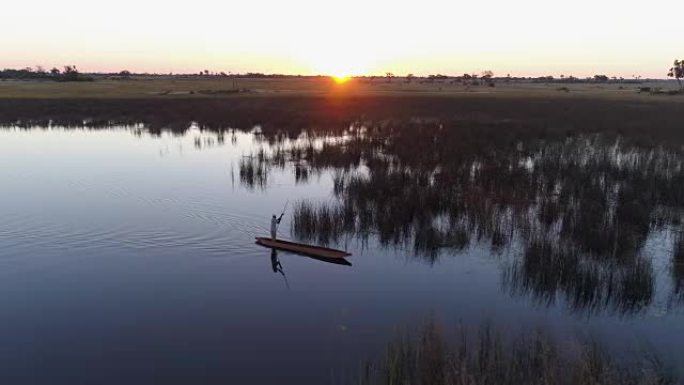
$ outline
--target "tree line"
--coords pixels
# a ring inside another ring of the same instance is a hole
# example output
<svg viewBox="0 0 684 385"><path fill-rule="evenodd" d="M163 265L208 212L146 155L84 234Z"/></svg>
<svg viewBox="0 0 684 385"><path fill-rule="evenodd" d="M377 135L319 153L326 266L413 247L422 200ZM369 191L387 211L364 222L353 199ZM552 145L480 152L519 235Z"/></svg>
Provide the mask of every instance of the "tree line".
<svg viewBox="0 0 684 385"><path fill-rule="evenodd" d="M597 74L592 77L580 78L570 75L561 74L559 78L552 76L526 77L513 77L509 74L504 77L495 77L493 71L487 70L479 74L464 74L460 76L451 76L440 74L429 75L425 77L420 77L410 73L404 77L406 83L410 83L418 79L422 82L448 81L472 84L486 84L493 85L494 80L507 82L514 81L527 81L549 83L607 83L611 82L626 83L637 83L641 82L641 76L634 76L630 79L614 76L610 77L604 74ZM66 81L94 81L93 76L80 73L75 65L66 65L61 69L54 67L48 70L39 65L33 68L27 67L20 69L5 69L0 71L0 80L12 79L17 80L43 80ZM171 73L167 75L153 74L135 74L127 70L123 70L117 73L110 73L102 74L126 79L136 75L151 76L182 76L256 78L273 78L302 77L302 75L269 74L248 72L244 74L234 74L230 72L214 72L206 69L195 74L175 74ZM684 77L684 60L675 60L667 73L667 77L677 81L681 92L684 92L684 85L682 81ZM384 77L387 82L391 82L397 75L387 71ZM360 76L367 79L372 83L379 76Z"/></svg>
<svg viewBox="0 0 684 385"><path fill-rule="evenodd" d="M41 65L34 68L28 67L21 69L5 69L0 72L0 80L12 79L19 80L43 80L66 81L93 81L92 77L83 74L79 72L76 66L72 65L66 65L61 70L55 66L49 70L44 69Z"/></svg>

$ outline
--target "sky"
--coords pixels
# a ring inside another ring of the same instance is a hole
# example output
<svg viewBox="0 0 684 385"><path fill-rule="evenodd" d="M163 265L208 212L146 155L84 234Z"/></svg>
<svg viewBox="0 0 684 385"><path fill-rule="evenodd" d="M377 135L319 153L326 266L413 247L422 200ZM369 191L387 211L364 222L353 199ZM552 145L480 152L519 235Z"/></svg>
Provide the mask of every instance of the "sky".
<svg viewBox="0 0 684 385"><path fill-rule="evenodd" d="M478 73L491 69L497 76L594 75L664 78L674 58L684 58L684 47L681 43L681 0L651 0L643 3L609 0L542 1L538 0L443 1L305 0L160 1L134 0L101 1L97 0L8 1L2 7L4 17L0 27L0 68L19 68L40 65L46 68L74 64L83 72L110 72L124 70L155 73L193 73L205 70L237 73L252 72L297 74L352 75L393 73L400 76L410 73L418 75Z"/></svg>

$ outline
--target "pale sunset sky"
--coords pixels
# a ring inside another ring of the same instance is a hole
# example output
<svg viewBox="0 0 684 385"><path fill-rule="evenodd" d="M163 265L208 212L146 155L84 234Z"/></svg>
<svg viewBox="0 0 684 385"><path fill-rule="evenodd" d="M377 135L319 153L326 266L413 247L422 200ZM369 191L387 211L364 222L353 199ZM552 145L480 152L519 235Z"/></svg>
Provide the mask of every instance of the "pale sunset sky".
<svg viewBox="0 0 684 385"><path fill-rule="evenodd" d="M664 78L674 58L684 58L684 47L681 43L681 0L653 0L640 3L609 0L558 1L554 0L423 1L308 1L304 0L164 1L134 0L105 1L63 0L58 1L34 0L30 1L10 1L3 5L3 21L0 25L0 68L15 68L40 65L47 68L74 63L82 72L119 71L125 69L136 72L175 73L209 71L346 75L395 73L400 76L409 73L420 75L439 73L453 75L493 70L497 76L590 75L601 73L611 76Z"/></svg>

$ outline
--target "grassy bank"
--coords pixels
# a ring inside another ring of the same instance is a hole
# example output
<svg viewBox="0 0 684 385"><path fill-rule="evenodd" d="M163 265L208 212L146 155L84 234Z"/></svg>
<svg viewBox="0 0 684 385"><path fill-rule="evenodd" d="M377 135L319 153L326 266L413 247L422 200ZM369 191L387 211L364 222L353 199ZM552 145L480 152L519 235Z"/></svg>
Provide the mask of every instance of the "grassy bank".
<svg viewBox="0 0 684 385"><path fill-rule="evenodd" d="M684 106L684 95L664 96L638 92L638 88L648 84L567 84L567 91L559 91L557 84L514 82L498 82L495 87L465 85L448 82L408 82L398 79L388 83L385 79L352 79L348 83L338 84L326 77L254 78L140 78L124 80L101 79L91 82L18 81L14 80L0 81L0 124L14 123L44 125L51 121L56 124L95 127L115 124L144 123L154 130L183 131L192 121L207 129L236 128L251 128L256 124L262 125L266 132L298 133L302 129L343 130L352 122L394 124L416 119L460 122L464 124L505 124L507 129L518 130L600 132L638 132L648 137L681 132L681 110Z"/></svg>
<svg viewBox="0 0 684 385"><path fill-rule="evenodd" d="M519 385L524 384L565 385L660 384L679 384L677 374L653 353L646 351L635 357L618 359L610 354L596 341L559 341L553 339L540 330L508 337L489 325L482 325L479 330L462 329L456 337L450 338L433 322L428 322L418 333L401 335L387 345L384 356L379 360L362 365L359 383L363 385L490 385Z"/></svg>
<svg viewBox="0 0 684 385"><path fill-rule="evenodd" d="M653 98L641 100L627 100L589 97L577 98L518 97L513 95L443 96L427 95L367 95L353 96L309 95L251 96L247 95L222 98L163 98L55 99L5 99L0 102L0 124L45 125L51 120L53 124L81 126L85 123L89 127L108 126L112 124L144 123L154 130L184 131L192 121L207 129L236 128L250 128L257 124L262 125L266 133L286 132L295 134L305 129L311 131L323 129L340 131L347 128L351 122L360 121L370 124L390 125L417 119L453 122L466 126L472 124L498 126L508 131L537 132L542 135L551 132L603 132L637 134L645 138L681 139L682 107L678 97Z"/></svg>
<svg viewBox="0 0 684 385"><path fill-rule="evenodd" d="M465 84L451 80L435 81L396 79L390 82L380 79L359 78L340 84L327 77L246 78L214 77L147 77L142 76L123 79L99 78L90 82L58 82L46 80L0 80L0 99L15 98L49 98L53 99L72 98L149 98L170 99L180 97L204 98L225 97L246 94L254 96L285 95L343 94L356 96L373 95L410 95L423 94L457 96L494 95L550 97L569 98L588 96L606 98L616 98L647 99L649 94L639 93L639 89L660 89L667 91L676 89L676 84L665 82L643 82L638 84L620 83L588 83L566 84L514 81L499 80L491 87L485 85Z"/></svg>

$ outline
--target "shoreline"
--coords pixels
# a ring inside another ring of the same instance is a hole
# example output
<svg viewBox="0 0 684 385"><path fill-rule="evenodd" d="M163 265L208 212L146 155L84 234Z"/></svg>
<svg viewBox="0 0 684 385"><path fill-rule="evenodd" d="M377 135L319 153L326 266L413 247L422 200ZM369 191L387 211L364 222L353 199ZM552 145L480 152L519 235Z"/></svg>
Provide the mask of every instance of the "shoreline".
<svg viewBox="0 0 684 385"><path fill-rule="evenodd" d="M418 121L442 123L446 126L495 125L510 130L537 131L542 135L550 133L614 133L620 135L635 135L648 140L664 140L673 144L684 143L684 135L681 131L683 98L655 96L639 100L592 97L569 97L551 98L535 96L520 97L512 95L457 97L421 95L280 95L271 96L245 96L186 98L0 98L0 124L26 126L54 124L67 126L86 125L94 127L142 123L154 130L184 130L193 121L204 129L223 130L231 128L250 129L259 124L265 133L285 132L292 135L305 130L324 130L340 132L356 121L366 124L401 124Z"/></svg>

